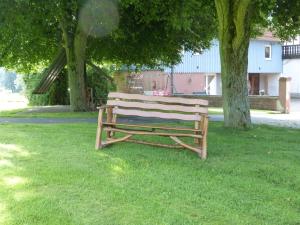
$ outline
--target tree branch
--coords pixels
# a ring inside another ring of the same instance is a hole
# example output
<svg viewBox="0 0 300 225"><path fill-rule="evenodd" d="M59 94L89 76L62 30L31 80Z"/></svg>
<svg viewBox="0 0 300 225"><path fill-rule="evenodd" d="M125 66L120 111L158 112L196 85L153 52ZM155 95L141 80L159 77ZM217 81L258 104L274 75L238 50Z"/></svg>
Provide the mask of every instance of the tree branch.
<svg viewBox="0 0 300 225"><path fill-rule="evenodd" d="M90 66L95 70L100 73L103 74L106 79L113 83L113 78L108 75L99 67L94 64L90 61L87 61L86 64Z"/></svg>
<svg viewBox="0 0 300 225"><path fill-rule="evenodd" d="M243 42L248 38L250 37L250 24L251 22L249 17L250 13L251 5L251 0L236 0L234 4L234 11L233 9L234 15L234 19L233 19L235 27L236 34L235 34L233 42L233 49L238 50Z"/></svg>

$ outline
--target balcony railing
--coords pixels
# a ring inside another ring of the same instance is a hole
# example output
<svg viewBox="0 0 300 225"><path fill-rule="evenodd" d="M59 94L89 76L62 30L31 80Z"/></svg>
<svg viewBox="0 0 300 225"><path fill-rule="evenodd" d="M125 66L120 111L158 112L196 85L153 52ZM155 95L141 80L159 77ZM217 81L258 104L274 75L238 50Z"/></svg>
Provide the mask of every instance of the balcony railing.
<svg viewBox="0 0 300 225"><path fill-rule="evenodd" d="M300 58L300 45L285 45L287 46L283 46L282 53L282 58L285 59L291 59Z"/></svg>

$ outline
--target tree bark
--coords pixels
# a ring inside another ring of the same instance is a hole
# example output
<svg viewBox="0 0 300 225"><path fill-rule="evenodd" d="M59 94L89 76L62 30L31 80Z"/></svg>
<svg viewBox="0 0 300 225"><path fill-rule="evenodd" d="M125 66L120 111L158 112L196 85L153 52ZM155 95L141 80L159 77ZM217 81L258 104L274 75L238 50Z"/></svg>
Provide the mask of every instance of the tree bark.
<svg viewBox="0 0 300 225"><path fill-rule="evenodd" d="M86 94L85 70L87 35L82 31L78 28L75 33L76 34L71 35L64 31L65 51L66 49L67 62L68 76L70 92L70 103L72 111L87 111L88 109Z"/></svg>
<svg viewBox="0 0 300 225"><path fill-rule="evenodd" d="M247 83L248 65L248 50L250 41L251 23L251 13L252 7L251 0L215 0L219 25L219 39L220 45L221 67L222 88L224 117L224 123L226 127L239 128L247 128L251 127L250 109L248 97L248 87Z"/></svg>

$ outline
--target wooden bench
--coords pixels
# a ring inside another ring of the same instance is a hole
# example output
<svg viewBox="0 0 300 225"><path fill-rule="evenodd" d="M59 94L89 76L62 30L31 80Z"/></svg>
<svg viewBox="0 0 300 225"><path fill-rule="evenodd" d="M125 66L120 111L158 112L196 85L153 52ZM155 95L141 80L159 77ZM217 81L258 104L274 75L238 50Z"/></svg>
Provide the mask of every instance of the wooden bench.
<svg viewBox="0 0 300 225"><path fill-rule="evenodd" d="M133 94L118 93L114 92L109 94L107 103L108 104L99 108L98 125L96 137L96 149L100 149L111 144L124 141L163 147L176 148L186 148L195 152L203 159L205 159L207 155L207 140L208 118L208 100L174 97L148 96ZM145 125L138 124L118 123L117 120L117 115L135 116L144 117L150 117L166 119L174 119L194 122L194 127L192 128L158 126L149 124ZM169 137L177 144L171 145L149 142L138 140L132 138L133 135L155 135ZM184 137L189 137L194 139L193 144L188 144L180 139L178 139ZM126 136L118 138L114 137L116 132L120 132ZM107 133L105 142L102 139L103 131ZM103 116L105 109L107 114L106 121L103 121Z"/></svg>

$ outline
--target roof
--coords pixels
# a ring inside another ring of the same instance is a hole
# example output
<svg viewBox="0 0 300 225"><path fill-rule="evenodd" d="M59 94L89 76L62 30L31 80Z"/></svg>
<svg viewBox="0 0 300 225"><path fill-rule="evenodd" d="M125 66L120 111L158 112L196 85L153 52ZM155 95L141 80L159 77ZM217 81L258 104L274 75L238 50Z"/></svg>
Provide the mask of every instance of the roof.
<svg viewBox="0 0 300 225"><path fill-rule="evenodd" d="M277 42L280 42L281 40L277 37L270 31L266 31L260 36L256 37L255 41L256 40L269 41Z"/></svg>

